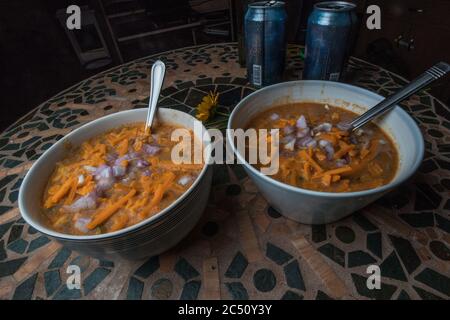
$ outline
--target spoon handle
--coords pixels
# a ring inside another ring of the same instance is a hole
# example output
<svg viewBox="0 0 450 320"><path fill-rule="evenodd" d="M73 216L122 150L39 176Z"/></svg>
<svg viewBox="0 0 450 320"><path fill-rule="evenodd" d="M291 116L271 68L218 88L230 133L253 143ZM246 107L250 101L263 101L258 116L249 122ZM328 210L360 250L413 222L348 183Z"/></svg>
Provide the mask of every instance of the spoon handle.
<svg viewBox="0 0 450 320"><path fill-rule="evenodd" d="M145 128L145 132L148 132L152 125L155 114L156 114L157 104L161 88L164 80L165 70L165 65L162 61L158 60L153 64L151 71L150 88L149 109L147 115L146 123Z"/></svg>
<svg viewBox="0 0 450 320"><path fill-rule="evenodd" d="M350 130L354 130L359 128L376 117L384 113L392 108L397 104L425 87L436 80L442 77L450 71L450 65L444 62L439 62L403 88L399 91L388 97L381 102L353 120L350 124Z"/></svg>

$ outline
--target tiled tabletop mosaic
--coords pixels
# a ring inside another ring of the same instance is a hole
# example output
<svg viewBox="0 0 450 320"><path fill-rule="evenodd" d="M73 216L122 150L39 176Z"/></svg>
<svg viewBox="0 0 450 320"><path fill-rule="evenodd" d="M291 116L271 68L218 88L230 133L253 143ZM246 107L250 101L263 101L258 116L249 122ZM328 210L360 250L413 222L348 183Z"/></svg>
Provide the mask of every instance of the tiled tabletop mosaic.
<svg viewBox="0 0 450 320"><path fill-rule="evenodd" d="M160 105L190 112L210 90L220 92L219 104L223 112L229 112L241 98L254 91L245 78L245 70L238 65L236 44L219 44L185 48L143 58L109 70L77 84L44 103L0 135L0 299L253 299L450 299L450 111L446 106L425 92L414 96L402 106L418 123L425 137L426 151L424 162L413 179L378 201L346 219L328 225L306 226L286 219L268 205L239 165L215 166L213 188L209 203L200 222L187 238L170 251L143 261L100 261L68 250L25 224L17 207L18 190L25 174L35 160L56 141L75 128L104 115L127 109L146 107L148 102L150 68L155 59L162 59L167 65L165 88L161 94ZM386 96L405 83L403 79L381 68L357 59L350 59L347 81ZM302 68L300 46L288 46L287 79L298 79ZM69 290L66 285L67 267L75 263L82 269L82 285L80 290ZM369 290L366 285L367 265L379 264L382 277L381 290ZM213 119L207 125L214 126L221 119Z"/></svg>

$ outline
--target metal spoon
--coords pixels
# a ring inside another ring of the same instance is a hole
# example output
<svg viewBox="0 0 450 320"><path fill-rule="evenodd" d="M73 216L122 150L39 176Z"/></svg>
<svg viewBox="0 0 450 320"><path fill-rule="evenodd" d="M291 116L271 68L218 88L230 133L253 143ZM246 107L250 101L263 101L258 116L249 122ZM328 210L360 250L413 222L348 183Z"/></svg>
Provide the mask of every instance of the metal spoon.
<svg viewBox="0 0 450 320"><path fill-rule="evenodd" d="M443 62L439 62L407 85L404 88L383 100L378 104L351 121L350 123L342 124L346 130L353 131L361 127L375 118L394 108L395 105L422 89L431 83L447 74L450 70L450 64Z"/></svg>
<svg viewBox="0 0 450 320"><path fill-rule="evenodd" d="M145 127L145 131L146 133L150 132L151 127L156 113L157 108L157 104L161 88L164 80L165 70L165 65L162 61L158 60L153 64L151 71L150 88L150 92L149 105Z"/></svg>

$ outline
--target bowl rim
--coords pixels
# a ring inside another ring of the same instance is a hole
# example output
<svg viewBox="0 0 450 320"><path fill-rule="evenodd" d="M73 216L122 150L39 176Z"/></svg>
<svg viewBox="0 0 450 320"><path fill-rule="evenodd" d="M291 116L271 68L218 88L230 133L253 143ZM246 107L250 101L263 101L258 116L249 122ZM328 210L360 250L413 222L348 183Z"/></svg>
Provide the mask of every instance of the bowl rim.
<svg viewBox="0 0 450 320"><path fill-rule="evenodd" d="M238 163L243 165L255 175L266 182L284 190L318 197L339 199L344 198L352 198L362 196L367 196L387 191L396 187L411 177L417 170L423 161L424 153L424 139L421 131L417 124L409 114L397 105L392 111L399 112L400 117L407 121L408 127L421 138L417 146L418 150L415 161L404 177L395 181L393 180L386 184L376 188L351 192L324 192L301 188L292 186L282 182L263 174L245 160L235 147L234 143L231 143L231 126L239 110L245 103L261 93L261 92L284 86L288 83L292 85L300 85L305 83L325 86L330 84L347 89L353 90L365 95L380 99L384 99L384 97L378 94L363 88L345 83L321 80L296 80L279 83L262 88L250 94L240 101L233 110L229 117L227 125L227 142L231 147L238 160Z"/></svg>
<svg viewBox="0 0 450 320"><path fill-rule="evenodd" d="M26 174L19 190L18 204L19 210L21 215L27 223L40 232L52 237L64 240L84 241L93 240L104 240L113 239L124 235L129 234L142 228L164 215L181 202L198 186L208 170L210 161L211 154L207 152L207 160L203 158L204 164L199 174L190 187L184 193L168 206L154 215L131 226L112 232L95 235L74 235L58 232L44 226L43 224L35 222L28 214L25 209L25 201L26 195L22 192L24 186L30 183L30 177L29 173L33 171L39 162L43 161L43 157L46 153L50 153L60 144L65 143L65 139L67 139L81 131L88 130L96 125L100 122L106 121L110 118L121 117L131 113L144 112L148 109L140 108L138 109L124 110L101 117L87 123L72 131L59 140L42 154L33 164ZM210 136L203 123L198 120L190 114L174 109L160 107L157 112L161 110L177 113L181 113L190 117L194 120L194 124L198 122L201 126L202 132L201 140L203 144L202 158L204 155L205 145L210 143ZM193 128L190 128L194 132Z"/></svg>

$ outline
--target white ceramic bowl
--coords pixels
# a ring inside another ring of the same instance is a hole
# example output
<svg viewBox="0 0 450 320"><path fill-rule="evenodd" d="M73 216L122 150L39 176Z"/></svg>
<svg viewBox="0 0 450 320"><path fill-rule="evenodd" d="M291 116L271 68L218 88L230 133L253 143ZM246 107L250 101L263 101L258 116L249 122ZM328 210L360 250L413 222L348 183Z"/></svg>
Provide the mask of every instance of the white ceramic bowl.
<svg viewBox="0 0 450 320"><path fill-rule="evenodd" d="M76 146L90 138L109 130L125 124L145 121L148 109L136 109L115 113L95 120L75 130L60 140L51 147L36 161L27 174L21 186L19 194L19 209L26 222L39 231L60 242L71 249L84 254L101 258L114 259L120 257L130 259L138 259L158 254L169 249L185 237L192 229L198 221L206 206L211 185L212 173L210 166L205 165L197 178L190 188L172 204L157 214L135 225L113 232L104 234L83 236L63 234L48 228L43 222L41 210L41 200L47 181L54 169L56 162L60 161L67 153L66 143ZM158 121L181 126L193 130L195 122L203 132L194 132L197 138L203 140L204 147L209 141L209 136L200 122L188 114L177 110L158 108Z"/></svg>
<svg viewBox="0 0 450 320"><path fill-rule="evenodd" d="M268 202L283 215L296 221L307 224L318 224L334 222L348 215L369 204L408 179L418 168L423 158L424 148L423 135L415 122L401 107L397 107L376 122L393 139L399 153L400 163L394 179L389 183L378 188L355 192L335 193L312 191L291 186L275 180L263 174L245 161L244 157L236 149L234 144L230 144L232 137L228 131L227 135L227 142L233 150L237 158L243 165L246 171ZM298 102L312 102L325 103L341 107L359 114L378 103L384 98L379 95L358 87L341 83L325 81L293 81L268 86L249 95L236 106L231 115L228 124L228 129L246 128L249 121L259 113L277 105Z"/></svg>

